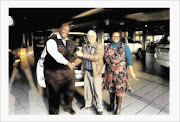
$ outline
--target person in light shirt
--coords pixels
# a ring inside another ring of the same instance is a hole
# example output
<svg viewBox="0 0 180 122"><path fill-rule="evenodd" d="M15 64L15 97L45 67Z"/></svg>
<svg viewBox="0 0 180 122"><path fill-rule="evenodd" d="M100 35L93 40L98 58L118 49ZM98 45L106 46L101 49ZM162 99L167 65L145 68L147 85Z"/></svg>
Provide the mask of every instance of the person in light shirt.
<svg viewBox="0 0 180 122"><path fill-rule="evenodd" d="M62 24L59 33L51 35L47 41L46 44L47 55L46 55L44 63L44 72L45 78L46 90L48 98L49 108L49 114L58 114L59 112L59 106L61 105L64 110L64 111L68 112L73 115L75 112L72 107L73 93L74 93L75 85L75 79L74 64L72 64L74 57L73 52L74 54L75 45L74 41L67 37L70 31L70 25L66 24Z"/></svg>

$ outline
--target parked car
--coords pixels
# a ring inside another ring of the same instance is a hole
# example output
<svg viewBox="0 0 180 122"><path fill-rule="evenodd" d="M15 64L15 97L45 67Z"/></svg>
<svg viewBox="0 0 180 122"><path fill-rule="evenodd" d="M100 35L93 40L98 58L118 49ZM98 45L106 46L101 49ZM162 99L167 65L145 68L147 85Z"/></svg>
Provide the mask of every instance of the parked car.
<svg viewBox="0 0 180 122"><path fill-rule="evenodd" d="M124 37L121 39L121 43L122 42L126 43L129 47L131 51L132 54L136 54L137 57L140 58L142 57L142 51L141 53L142 49L142 43L139 41L134 41L132 38L128 37ZM107 40L109 41L105 41L104 43L105 47L106 45L112 43L112 40Z"/></svg>
<svg viewBox="0 0 180 122"><path fill-rule="evenodd" d="M76 50L82 50L82 46L87 43L86 37L86 33L80 32L70 32L68 36L70 38L74 41L75 41ZM43 39L41 40L36 41L38 42L36 45L36 53L38 54L36 58L39 59L39 57L41 54L44 48L45 42L47 40ZM84 81L84 74L85 73L81 72L81 63L78 67L77 65L74 70L75 72L76 81ZM58 32L53 32L55 33L52 33L48 36L50 36L57 33Z"/></svg>
<svg viewBox="0 0 180 122"><path fill-rule="evenodd" d="M142 45L140 41L135 41L131 38L129 37L125 37L121 39L121 41L126 43L129 47L131 51L131 53L136 54L137 57L140 58L142 57L142 51L141 53L142 49Z"/></svg>
<svg viewBox="0 0 180 122"><path fill-rule="evenodd" d="M155 48L157 44L157 42L153 41L155 42L149 42L146 46L146 51L147 51L153 54L155 53Z"/></svg>
<svg viewBox="0 0 180 122"><path fill-rule="evenodd" d="M170 67L169 62L170 61L169 56L170 41L170 38L169 33L165 35L158 43L155 49L155 53L154 56L155 62L161 66L167 67L168 68Z"/></svg>
<svg viewBox="0 0 180 122"><path fill-rule="evenodd" d="M82 50L82 47L85 46L83 45L87 43L86 34L87 33L77 32L71 32L70 31L69 36L74 42L75 40L75 46L78 48L75 50ZM84 72L81 71L81 64L77 66L76 66L74 70L75 72L76 81L84 81Z"/></svg>

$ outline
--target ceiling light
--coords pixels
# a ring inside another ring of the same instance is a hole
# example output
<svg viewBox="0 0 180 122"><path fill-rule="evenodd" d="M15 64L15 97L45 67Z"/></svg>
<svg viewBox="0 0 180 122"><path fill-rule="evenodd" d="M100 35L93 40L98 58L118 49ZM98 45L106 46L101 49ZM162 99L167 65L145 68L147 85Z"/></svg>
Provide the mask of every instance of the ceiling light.
<svg viewBox="0 0 180 122"><path fill-rule="evenodd" d="M77 15L72 18L78 18L88 16L94 14L95 14L104 10L104 8L94 8L96 9L92 9Z"/></svg>
<svg viewBox="0 0 180 122"><path fill-rule="evenodd" d="M105 21L105 25L109 25L109 19L106 19Z"/></svg>
<svg viewBox="0 0 180 122"><path fill-rule="evenodd" d="M130 14L126 15L125 18L133 19L139 21L156 21L169 20L170 16L169 18L170 12L169 10L162 10L164 11L159 11L147 13L142 12Z"/></svg>
<svg viewBox="0 0 180 122"><path fill-rule="evenodd" d="M124 22L120 22L120 25L124 25Z"/></svg>
<svg viewBox="0 0 180 122"><path fill-rule="evenodd" d="M72 25L69 26L74 27L73 23Z"/></svg>

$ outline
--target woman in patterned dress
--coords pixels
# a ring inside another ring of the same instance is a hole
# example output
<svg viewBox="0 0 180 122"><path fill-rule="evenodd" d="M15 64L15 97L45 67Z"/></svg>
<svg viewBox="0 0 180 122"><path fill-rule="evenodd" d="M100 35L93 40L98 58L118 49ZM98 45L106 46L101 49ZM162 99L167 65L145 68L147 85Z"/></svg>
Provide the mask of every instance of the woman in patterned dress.
<svg viewBox="0 0 180 122"><path fill-rule="evenodd" d="M109 91L110 97L110 104L107 110L108 111L110 112L113 111L114 107L115 98L116 96L116 103L117 105L115 113L117 115L119 115L121 110L122 96L126 93L132 92L129 86L128 81L127 67L128 67L130 75L132 78L136 79L135 73L134 73L132 65L132 57L131 52L128 46L124 43L120 41L120 33L118 32L114 32L112 35L112 44L110 44L105 47L105 51L104 56L106 65L105 70L105 76L103 82L103 87Z"/></svg>

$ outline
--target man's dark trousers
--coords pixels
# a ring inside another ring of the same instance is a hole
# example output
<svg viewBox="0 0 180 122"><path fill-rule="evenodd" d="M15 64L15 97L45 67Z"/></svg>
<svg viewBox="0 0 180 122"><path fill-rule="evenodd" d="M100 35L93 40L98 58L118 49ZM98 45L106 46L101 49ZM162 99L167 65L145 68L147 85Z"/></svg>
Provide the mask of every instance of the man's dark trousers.
<svg viewBox="0 0 180 122"><path fill-rule="evenodd" d="M46 90L48 98L49 106L49 114L58 114L59 112L59 110L60 104L64 110L65 111L67 111L72 108L72 103L75 86L75 74L74 70L68 69L62 70L60 69L54 70L46 68L45 69L45 73Z"/></svg>

